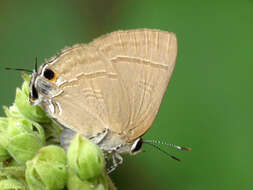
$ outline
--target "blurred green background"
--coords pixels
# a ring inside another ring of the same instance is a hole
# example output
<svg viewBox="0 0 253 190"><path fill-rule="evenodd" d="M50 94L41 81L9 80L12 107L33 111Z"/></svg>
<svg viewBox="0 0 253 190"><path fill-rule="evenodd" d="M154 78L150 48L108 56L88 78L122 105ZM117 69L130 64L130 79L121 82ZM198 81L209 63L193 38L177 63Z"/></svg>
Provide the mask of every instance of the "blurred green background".
<svg viewBox="0 0 253 190"><path fill-rule="evenodd" d="M19 73L12 71L5 71L4 67L12 67L33 69L35 56L38 56L40 65L47 58L51 57L64 47L79 43L86 43L103 34L120 29L149 28L156 28L177 33L179 48L179 53L174 73L156 120L151 129L143 138L148 139L155 139L164 140L170 143L189 146L194 149L190 152L180 152L167 147L162 147L180 158L184 161L180 163L170 159L147 145L142 147L147 151L135 156L125 156L125 162L112 175L113 180L116 184L119 190L140 189L150 190L159 189L188 190L198 190L251 189L253 185L253 163L252 137L253 131L253 100L252 76L253 66L253 0L210 1L192 0L77 0L70 1L56 0L33 1L29 0L0 0L0 78L1 92L0 105L11 105L14 100L15 88L21 85L22 80ZM4 115L2 109L0 115Z"/></svg>

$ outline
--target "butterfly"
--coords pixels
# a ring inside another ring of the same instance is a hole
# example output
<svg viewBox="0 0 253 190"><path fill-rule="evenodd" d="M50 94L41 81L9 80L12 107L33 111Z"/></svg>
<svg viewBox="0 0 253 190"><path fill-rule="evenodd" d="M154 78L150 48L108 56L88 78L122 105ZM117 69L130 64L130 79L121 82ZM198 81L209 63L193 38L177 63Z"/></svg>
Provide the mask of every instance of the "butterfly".
<svg viewBox="0 0 253 190"><path fill-rule="evenodd" d="M107 156L111 156L113 166L110 170L114 170L123 160L120 154L125 153L135 154L141 151L143 142L142 137L151 126L155 119L175 66L177 53L177 39L175 34L164 31L152 29L138 29L134 30L116 31L100 37L87 44L78 44L68 48L63 49L58 55L48 60L38 69L36 68L33 72L30 83L30 87L29 102L34 105L40 105L48 114L52 119L64 128L61 139L62 146L66 147L75 134L79 133L97 144Z"/></svg>

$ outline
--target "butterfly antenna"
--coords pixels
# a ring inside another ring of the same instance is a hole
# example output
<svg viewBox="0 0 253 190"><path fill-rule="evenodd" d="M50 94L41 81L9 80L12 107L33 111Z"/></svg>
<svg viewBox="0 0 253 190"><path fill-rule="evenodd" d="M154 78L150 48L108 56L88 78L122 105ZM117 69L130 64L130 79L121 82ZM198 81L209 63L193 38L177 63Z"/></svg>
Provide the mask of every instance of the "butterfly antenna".
<svg viewBox="0 0 253 190"><path fill-rule="evenodd" d="M37 74L38 70L38 57L36 55L35 60L35 71Z"/></svg>
<svg viewBox="0 0 253 190"><path fill-rule="evenodd" d="M33 73L33 70L26 69L20 68L13 68L7 67L4 69L9 70L22 71L26 72ZM37 74L38 70L38 64L37 61L38 63L37 59L38 60L36 55L35 60L35 71Z"/></svg>
<svg viewBox="0 0 253 190"><path fill-rule="evenodd" d="M178 150L180 150L191 151L192 149L188 147L179 146L174 144L170 144L166 142L164 142L157 140L143 140L144 144L146 141L146 143L155 144L159 144L169 146L174 148Z"/></svg>
<svg viewBox="0 0 253 190"><path fill-rule="evenodd" d="M151 146L152 146L157 149L161 152L168 156L169 157L177 161L181 162L182 161L178 158L170 154L162 149L156 145L146 141L143 142Z"/></svg>
<svg viewBox="0 0 253 190"><path fill-rule="evenodd" d="M14 68L7 67L4 69L9 70L22 71L28 72L32 73L34 71L26 69Z"/></svg>

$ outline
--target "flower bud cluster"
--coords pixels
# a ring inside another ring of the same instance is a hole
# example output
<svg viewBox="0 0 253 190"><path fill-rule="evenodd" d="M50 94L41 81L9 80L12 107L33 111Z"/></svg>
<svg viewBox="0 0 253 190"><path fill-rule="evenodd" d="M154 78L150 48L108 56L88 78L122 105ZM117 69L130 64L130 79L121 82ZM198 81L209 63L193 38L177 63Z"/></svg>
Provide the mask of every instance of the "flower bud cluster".
<svg viewBox="0 0 253 190"><path fill-rule="evenodd" d="M109 179L105 171L105 163L103 154L99 148L88 140L79 135L74 138L66 153L59 145L60 136L62 129L52 121L42 109L38 106L30 105L28 101L29 93L29 84L30 76L23 74L24 82L21 89L17 88L15 102L10 108L4 107L5 113L7 117L0 117L0 190L8 190L12 189L21 190L97 190L108 190L110 185L108 183Z"/></svg>

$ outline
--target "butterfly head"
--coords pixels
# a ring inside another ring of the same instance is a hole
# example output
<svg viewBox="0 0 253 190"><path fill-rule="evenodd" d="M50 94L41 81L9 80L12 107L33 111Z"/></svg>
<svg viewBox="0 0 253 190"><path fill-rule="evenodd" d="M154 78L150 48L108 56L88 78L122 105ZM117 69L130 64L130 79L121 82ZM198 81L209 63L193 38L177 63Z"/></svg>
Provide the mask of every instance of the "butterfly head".
<svg viewBox="0 0 253 190"><path fill-rule="evenodd" d="M30 87L29 100L30 104L35 105L40 104L41 101L46 99L50 99L55 91L56 86L55 86L54 82L56 81L56 73L52 70L48 68L48 64L45 64L40 67L38 71L37 64L37 60L35 64L35 69L33 70L32 75L30 82Z"/></svg>

